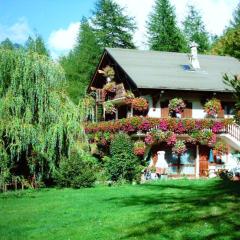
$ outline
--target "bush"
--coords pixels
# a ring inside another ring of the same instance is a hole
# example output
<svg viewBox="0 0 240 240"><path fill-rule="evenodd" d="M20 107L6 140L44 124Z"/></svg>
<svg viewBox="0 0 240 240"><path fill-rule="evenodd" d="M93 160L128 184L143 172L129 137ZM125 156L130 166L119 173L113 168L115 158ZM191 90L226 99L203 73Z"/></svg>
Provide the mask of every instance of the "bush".
<svg viewBox="0 0 240 240"><path fill-rule="evenodd" d="M56 171L55 176L55 180L58 186L65 187L79 188L84 187L91 187L93 186L96 179L95 162L95 158L92 157L86 154L81 155L77 153L73 153L69 158L62 158L60 162L59 169Z"/></svg>
<svg viewBox="0 0 240 240"><path fill-rule="evenodd" d="M110 146L110 150L111 158L108 159L105 164L107 173L108 173L111 180L114 181L124 180L124 179L131 182L132 181L137 178L139 172L140 160L134 155L133 150L133 144L130 138L127 134L123 133L118 133L112 141Z"/></svg>

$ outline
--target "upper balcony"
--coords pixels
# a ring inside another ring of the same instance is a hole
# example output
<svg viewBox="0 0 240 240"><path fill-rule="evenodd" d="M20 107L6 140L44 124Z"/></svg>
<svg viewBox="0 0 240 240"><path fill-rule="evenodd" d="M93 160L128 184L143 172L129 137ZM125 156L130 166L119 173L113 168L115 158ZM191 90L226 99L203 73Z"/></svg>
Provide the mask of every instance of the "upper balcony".
<svg viewBox="0 0 240 240"><path fill-rule="evenodd" d="M104 89L96 89L96 102L98 103L102 103L108 100L110 100L114 102L115 103L123 101L126 97L125 98L126 91L123 84L121 83L116 85L116 92L113 94L107 94L106 96L106 93Z"/></svg>

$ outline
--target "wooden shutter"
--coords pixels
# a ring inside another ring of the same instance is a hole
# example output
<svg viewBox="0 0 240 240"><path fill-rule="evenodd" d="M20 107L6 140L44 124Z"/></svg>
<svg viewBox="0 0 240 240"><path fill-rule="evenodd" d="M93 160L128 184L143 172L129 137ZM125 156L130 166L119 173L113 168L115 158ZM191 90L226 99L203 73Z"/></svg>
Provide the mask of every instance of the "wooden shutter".
<svg viewBox="0 0 240 240"><path fill-rule="evenodd" d="M168 107L169 101L164 101L166 102L161 102L161 116L162 118L166 118L169 117L169 108Z"/></svg>
<svg viewBox="0 0 240 240"><path fill-rule="evenodd" d="M192 118L192 102L187 102L186 100L185 104L186 102L186 107L183 112L182 114L182 118Z"/></svg>
<svg viewBox="0 0 240 240"><path fill-rule="evenodd" d="M221 109L219 113L218 114L218 118L224 118L224 109Z"/></svg>

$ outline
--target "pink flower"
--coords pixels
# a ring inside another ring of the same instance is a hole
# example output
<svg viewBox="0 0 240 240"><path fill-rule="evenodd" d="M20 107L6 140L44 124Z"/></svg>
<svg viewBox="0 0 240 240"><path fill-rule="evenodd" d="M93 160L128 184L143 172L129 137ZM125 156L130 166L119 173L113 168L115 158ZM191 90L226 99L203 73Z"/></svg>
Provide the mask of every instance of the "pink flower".
<svg viewBox="0 0 240 240"><path fill-rule="evenodd" d="M168 129L168 121L165 119L161 119L159 123L159 129L164 130L162 131L167 131Z"/></svg>
<svg viewBox="0 0 240 240"><path fill-rule="evenodd" d="M144 138L146 139L144 140L146 144L150 145L154 143L154 139L152 135L150 134L146 134L148 135Z"/></svg>

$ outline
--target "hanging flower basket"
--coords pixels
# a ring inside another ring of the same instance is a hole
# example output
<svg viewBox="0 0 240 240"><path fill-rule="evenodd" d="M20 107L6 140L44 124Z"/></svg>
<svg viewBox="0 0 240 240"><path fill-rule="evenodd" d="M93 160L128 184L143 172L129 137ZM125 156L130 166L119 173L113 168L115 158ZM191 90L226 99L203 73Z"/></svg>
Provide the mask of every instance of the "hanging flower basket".
<svg viewBox="0 0 240 240"><path fill-rule="evenodd" d="M181 140L177 140L173 148L172 147L172 152L178 155L181 155L186 152L187 148L186 149L185 141Z"/></svg>
<svg viewBox="0 0 240 240"><path fill-rule="evenodd" d="M136 156L143 156L145 154L146 146L144 142L142 141L138 141L134 143L134 146L133 151Z"/></svg>
<svg viewBox="0 0 240 240"><path fill-rule="evenodd" d="M179 113L181 114L186 106L183 100L181 99L183 98L173 98L175 99L171 99L169 102L169 106L168 104L169 110L172 113Z"/></svg>
<svg viewBox="0 0 240 240"><path fill-rule="evenodd" d="M109 101L108 101L104 103L105 112L108 114L114 114L116 111L116 109L113 103Z"/></svg>
<svg viewBox="0 0 240 240"><path fill-rule="evenodd" d="M104 74L102 75L108 79L109 77L110 81L113 79L114 79L115 73L114 69L108 65L104 68L102 69L104 70L98 70L99 73Z"/></svg>
<svg viewBox="0 0 240 240"><path fill-rule="evenodd" d="M108 83L104 85L103 90L107 93L116 93L116 84L113 80L112 82L108 82Z"/></svg>
<svg viewBox="0 0 240 240"><path fill-rule="evenodd" d="M219 156L221 156L228 153L228 149L225 143L221 141L219 141L215 144L214 149L216 151Z"/></svg>
<svg viewBox="0 0 240 240"><path fill-rule="evenodd" d="M141 111L146 111L148 108L148 103L146 99L139 97L141 98L133 98L132 101L132 105L134 110Z"/></svg>
<svg viewBox="0 0 240 240"><path fill-rule="evenodd" d="M207 101L204 106L204 112L206 112L208 116L213 117L214 117L220 112L222 108L220 100L216 99L217 98L212 98L212 99Z"/></svg>

